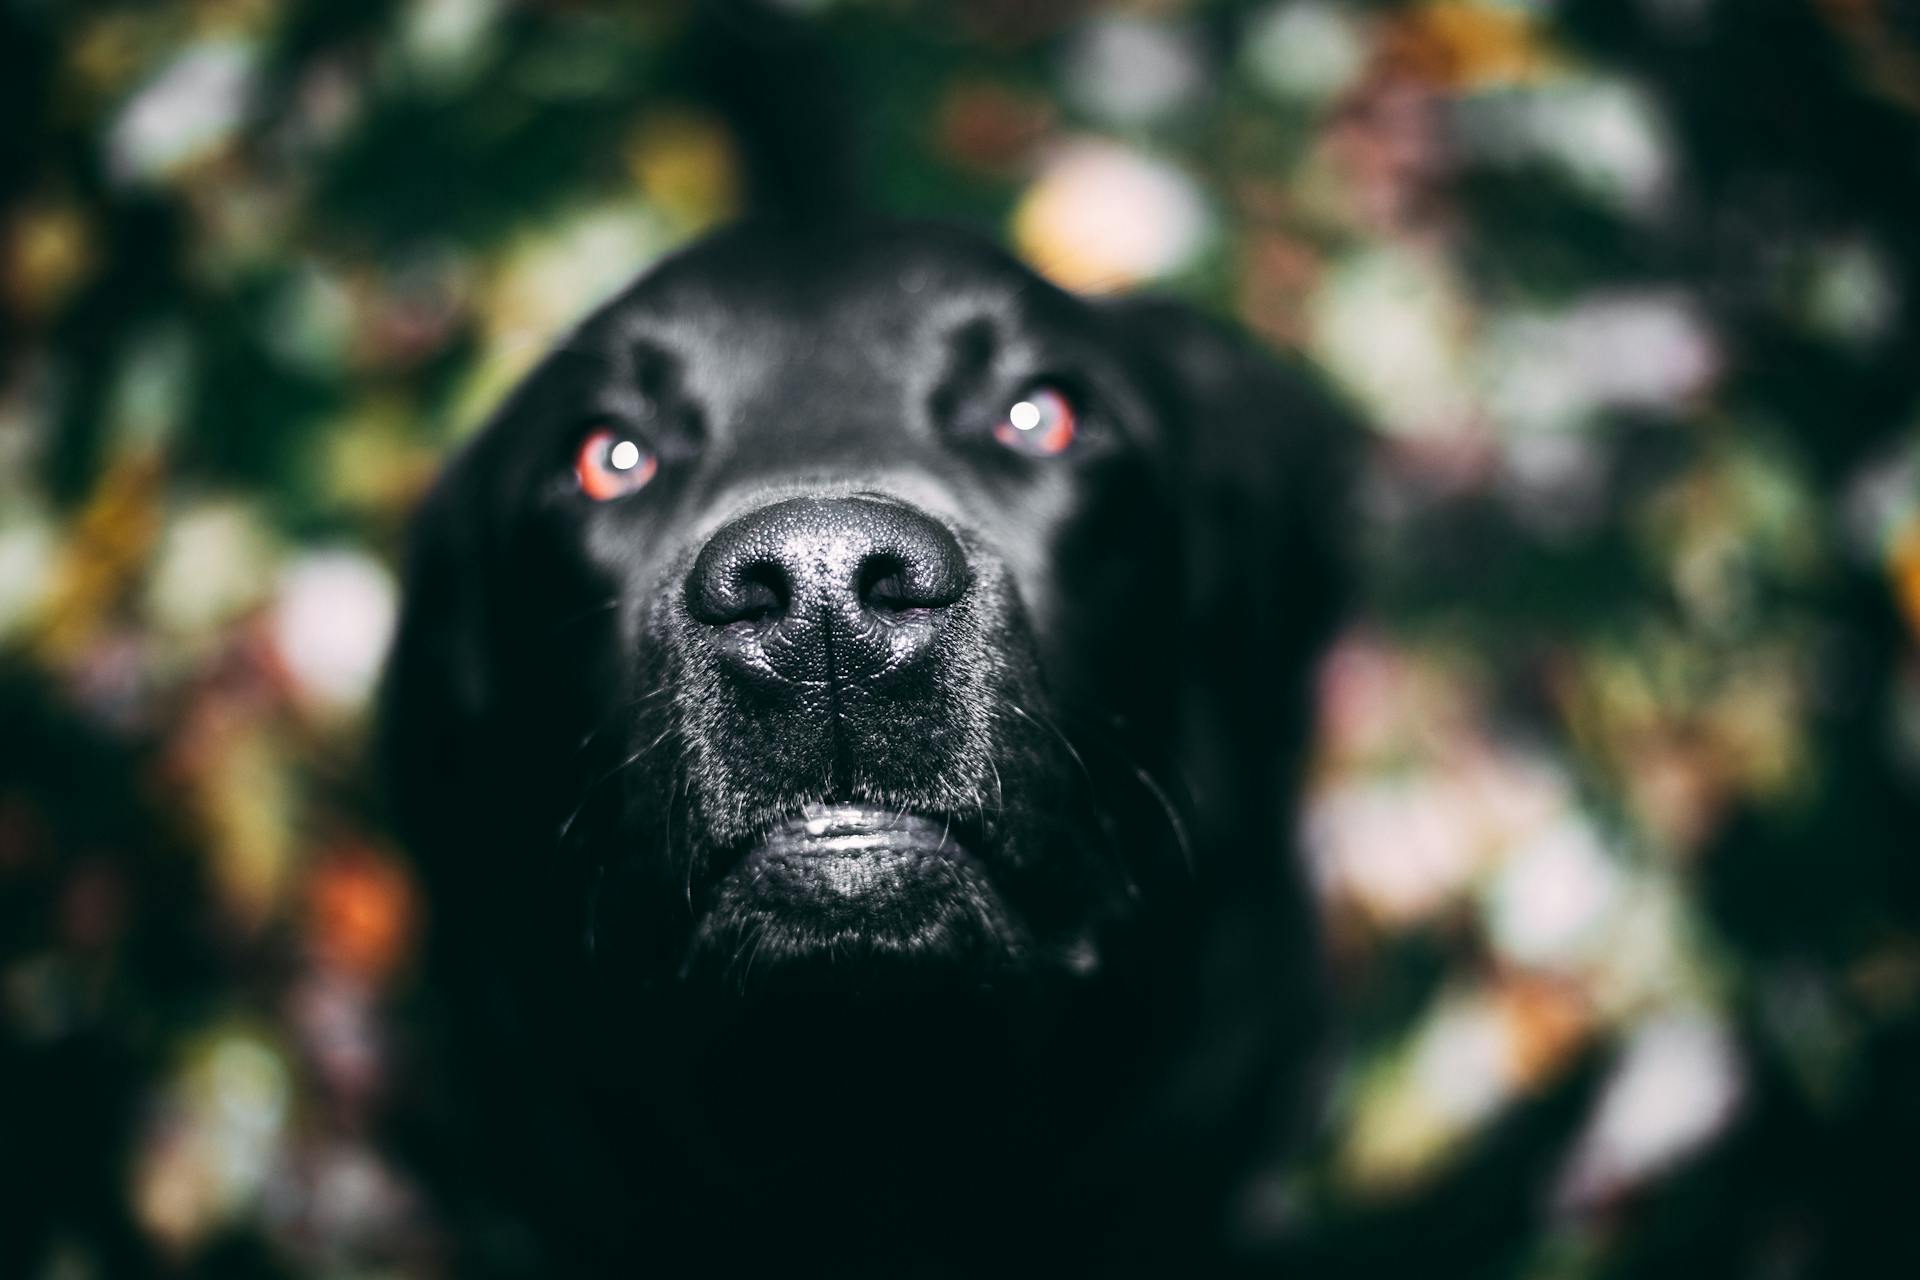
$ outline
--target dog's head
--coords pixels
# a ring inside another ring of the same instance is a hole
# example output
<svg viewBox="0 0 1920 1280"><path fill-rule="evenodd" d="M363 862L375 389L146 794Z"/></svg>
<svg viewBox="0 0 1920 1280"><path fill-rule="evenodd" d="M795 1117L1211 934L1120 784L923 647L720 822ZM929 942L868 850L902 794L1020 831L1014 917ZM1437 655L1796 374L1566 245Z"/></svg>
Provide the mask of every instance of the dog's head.
<svg viewBox="0 0 1920 1280"><path fill-rule="evenodd" d="M459 939L463 975L497 1004L518 988L658 1060L662 1029L793 1027L874 1053L1028 1052L1094 1007L1138 1028L1153 1024L1143 991L1179 992L1223 931L1247 957L1301 922L1269 909L1292 894L1283 830L1307 661L1325 628L1338 575L1328 514L1339 482L1340 424L1304 376L1170 305L1089 302L1061 293L986 244L949 230L872 225L842 232L737 229L672 258L584 322L541 364L453 465L422 513L386 705L390 769L404 832L423 858L443 937Z"/></svg>

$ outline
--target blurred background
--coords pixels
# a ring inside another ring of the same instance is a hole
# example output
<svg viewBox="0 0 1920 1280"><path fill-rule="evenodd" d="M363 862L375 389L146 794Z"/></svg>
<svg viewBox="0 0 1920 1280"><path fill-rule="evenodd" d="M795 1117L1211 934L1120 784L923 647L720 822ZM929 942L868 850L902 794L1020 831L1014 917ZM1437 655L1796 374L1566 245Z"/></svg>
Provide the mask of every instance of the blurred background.
<svg viewBox="0 0 1920 1280"><path fill-rule="evenodd" d="M1307 1275L1920 1275L1920 390L1920 6L1907 0L1433 0L1425 3L788 0L836 53L879 205L981 225L1067 288L1170 290L1320 361L1381 431L1364 494L1368 571L1361 611L1327 662L1303 847L1325 910L1344 1018L1337 1078L1311 1149L1255 1188L1246 1212L1293 1227ZM737 211L754 149L707 90L716 70L687 4L599 6L555 0L252 0L103 4L5 0L0 20L0 1275L69 1278L166 1272L340 1276L444 1275L445 1233L389 1134L419 1098L406 1069L423 904L380 820L363 752L406 516L442 459L561 328L660 254Z"/></svg>

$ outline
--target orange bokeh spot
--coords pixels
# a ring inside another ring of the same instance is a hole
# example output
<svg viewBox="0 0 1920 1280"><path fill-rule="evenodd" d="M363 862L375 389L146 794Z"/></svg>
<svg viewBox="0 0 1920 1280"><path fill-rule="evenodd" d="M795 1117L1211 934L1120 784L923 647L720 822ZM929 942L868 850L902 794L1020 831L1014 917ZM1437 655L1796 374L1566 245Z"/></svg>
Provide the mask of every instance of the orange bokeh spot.
<svg viewBox="0 0 1920 1280"><path fill-rule="evenodd" d="M390 976L406 957L415 929L415 889L408 874L396 863L362 846L348 846L323 856L308 882L308 937L323 964L374 981Z"/></svg>

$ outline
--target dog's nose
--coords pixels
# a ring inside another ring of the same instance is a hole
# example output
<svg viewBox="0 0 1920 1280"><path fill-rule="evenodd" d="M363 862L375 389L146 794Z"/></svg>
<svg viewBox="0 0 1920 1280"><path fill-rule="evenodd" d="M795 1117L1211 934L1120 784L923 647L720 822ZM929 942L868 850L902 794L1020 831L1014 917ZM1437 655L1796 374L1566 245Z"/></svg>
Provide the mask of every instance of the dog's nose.
<svg viewBox="0 0 1920 1280"><path fill-rule="evenodd" d="M721 528L699 553L686 583L686 606L720 656L745 675L795 685L875 684L910 668L933 647L948 609L962 598L971 580L967 558L951 532L929 516L891 500L856 497L790 499L758 509Z"/></svg>

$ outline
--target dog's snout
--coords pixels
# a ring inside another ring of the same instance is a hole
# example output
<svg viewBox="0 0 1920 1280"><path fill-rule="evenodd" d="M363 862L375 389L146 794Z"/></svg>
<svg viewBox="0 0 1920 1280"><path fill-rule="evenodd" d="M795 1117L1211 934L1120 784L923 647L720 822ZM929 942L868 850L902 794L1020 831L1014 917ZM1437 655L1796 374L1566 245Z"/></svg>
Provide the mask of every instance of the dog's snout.
<svg viewBox="0 0 1920 1280"><path fill-rule="evenodd" d="M942 614L963 597L971 578L967 557L950 531L929 516L899 503L863 497L791 499L760 508L721 528L699 553L686 584L686 607L720 653L758 674L796 683L866 681L907 665L934 643Z"/></svg>

